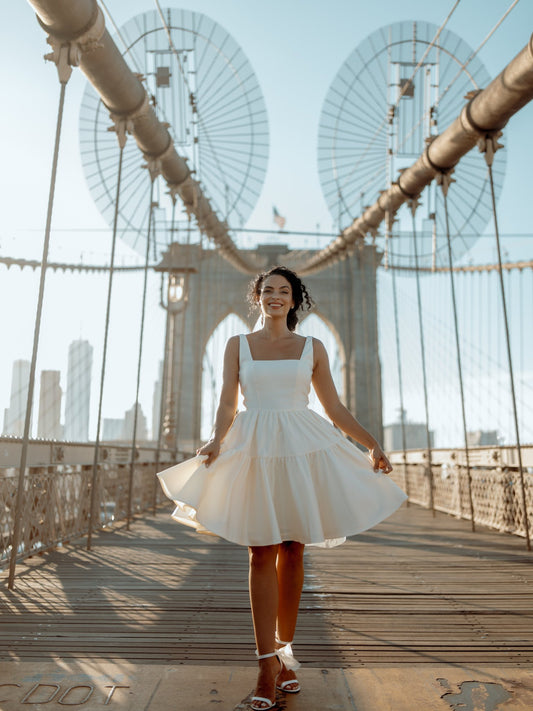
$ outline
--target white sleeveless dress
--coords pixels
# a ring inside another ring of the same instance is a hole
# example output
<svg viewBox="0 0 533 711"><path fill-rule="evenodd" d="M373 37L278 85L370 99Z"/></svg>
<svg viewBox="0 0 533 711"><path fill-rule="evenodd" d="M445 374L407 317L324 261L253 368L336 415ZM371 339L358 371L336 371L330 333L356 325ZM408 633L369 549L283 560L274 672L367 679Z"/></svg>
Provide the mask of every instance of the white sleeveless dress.
<svg viewBox="0 0 533 711"><path fill-rule="evenodd" d="M332 425L307 406L313 367L313 346L311 337L307 337L300 360L253 360L246 335L240 335L239 379L246 409L238 413L222 444L218 458L207 468L204 464L205 457L198 456L180 463L158 474L164 493L178 505L173 514L175 519L202 532L216 534L229 541L248 546L268 545L291 541L330 547L344 542L346 536L356 534L373 526L393 513L406 498L405 494L386 474L374 472L369 455L364 454Z"/></svg>

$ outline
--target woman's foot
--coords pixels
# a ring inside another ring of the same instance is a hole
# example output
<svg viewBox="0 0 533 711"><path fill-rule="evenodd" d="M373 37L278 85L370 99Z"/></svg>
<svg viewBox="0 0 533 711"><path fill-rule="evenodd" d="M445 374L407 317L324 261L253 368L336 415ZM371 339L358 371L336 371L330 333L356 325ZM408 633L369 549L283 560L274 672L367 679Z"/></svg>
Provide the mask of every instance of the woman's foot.
<svg viewBox="0 0 533 711"><path fill-rule="evenodd" d="M280 690L287 693L298 693L301 689L299 682L294 671L286 667L281 659L281 668L276 679L276 687ZM287 645L286 643L276 640L277 649L280 649Z"/></svg>
<svg viewBox="0 0 533 711"><path fill-rule="evenodd" d="M276 688L277 680L281 671L280 666L282 667L276 655L273 654L259 660L259 669L256 688L251 704L251 708L255 711L265 711L274 707L276 702Z"/></svg>

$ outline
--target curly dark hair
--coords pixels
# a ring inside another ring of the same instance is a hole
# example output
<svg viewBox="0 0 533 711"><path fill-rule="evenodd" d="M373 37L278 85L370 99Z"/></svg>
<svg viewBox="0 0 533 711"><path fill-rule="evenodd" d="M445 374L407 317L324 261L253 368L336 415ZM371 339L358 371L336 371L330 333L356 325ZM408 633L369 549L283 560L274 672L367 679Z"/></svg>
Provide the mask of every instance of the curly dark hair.
<svg viewBox="0 0 533 711"><path fill-rule="evenodd" d="M294 301L294 306L289 311L287 315L287 326L290 331L294 331L299 320L297 314L297 310L312 310L314 303L307 289L297 274L288 268L280 265L277 265L265 272L259 274L249 283L248 298L251 307L257 307L260 296L262 285L265 279L272 275L279 275L283 277L290 283L292 291L292 297Z"/></svg>

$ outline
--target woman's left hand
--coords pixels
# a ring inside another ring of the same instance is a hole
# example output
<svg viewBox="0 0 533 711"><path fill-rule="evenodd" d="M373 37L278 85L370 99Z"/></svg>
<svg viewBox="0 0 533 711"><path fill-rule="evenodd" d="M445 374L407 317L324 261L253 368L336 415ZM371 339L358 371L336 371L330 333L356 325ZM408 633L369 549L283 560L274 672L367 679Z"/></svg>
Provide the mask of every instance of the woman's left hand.
<svg viewBox="0 0 533 711"><path fill-rule="evenodd" d="M370 456L372 460L374 471L377 472L381 470L386 474L390 473L393 468L390 462L380 447L377 445L370 450Z"/></svg>

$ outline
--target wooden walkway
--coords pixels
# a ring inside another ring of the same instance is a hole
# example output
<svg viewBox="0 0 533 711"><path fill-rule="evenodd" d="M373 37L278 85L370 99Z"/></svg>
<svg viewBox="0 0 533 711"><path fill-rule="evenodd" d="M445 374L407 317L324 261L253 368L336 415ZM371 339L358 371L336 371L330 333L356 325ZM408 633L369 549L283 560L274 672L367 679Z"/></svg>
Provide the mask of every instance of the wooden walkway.
<svg viewBox="0 0 533 711"><path fill-rule="evenodd" d="M403 508L387 521L332 551L307 547L305 585L295 645L296 657L314 667L351 667L415 664L474 664L526 666L533 663L533 554L526 553L523 539L485 530L472 534L469 523L413 506ZM169 520L166 507L156 517L148 516L134 522L129 532L122 526L96 535L92 552L85 551L82 541L19 564L15 592L7 591L7 573L2 573L0 596L0 661L109 660L169 664L173 663L255 665L253 638L247 591L247 550L212 537L200 536Z"/></svg>

